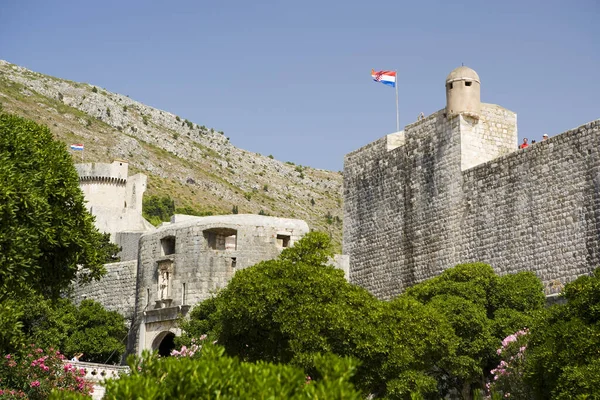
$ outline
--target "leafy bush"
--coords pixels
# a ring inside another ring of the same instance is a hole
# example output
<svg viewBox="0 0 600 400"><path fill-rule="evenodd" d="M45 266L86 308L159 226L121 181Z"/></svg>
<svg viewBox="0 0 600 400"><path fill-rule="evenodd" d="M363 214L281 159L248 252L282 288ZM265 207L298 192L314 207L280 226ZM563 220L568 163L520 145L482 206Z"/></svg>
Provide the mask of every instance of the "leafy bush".
<svg viewBox="0 0 600 400"><path fill-rule="evenodd" d="M23 393L29 400L47 399L53 389L63 392L72 392L87 395L91 393L93 387L84 381L85 371L76 369L72 364L62 362L65 358L60 352L51 348L46 351L33 345L17 354L5 354L0 362L0 389L5 393L0 395L0 399L18 398L18 394L11 397L10 392Z"/></svg>
<svg viewBox="0 0 600 400"><path fill-rule="evenodd" d="M310 375L315 371L314 358L316 354L332 353L341 356L349 356L361 361L353 381L365 396L371 394L387 399L420 398L438 398L450 395L470 396L476 388L483 389L486 376L501 357L496 352L504 336L497 336L508 329L519 330L522 323L530 324L544 306L542 285L532 274L498 277L489 265L479 263L463 264L447 270L440 276L417 285L392 301L379 301L361 288L347 283L341 271L326 265L330 255L328 234L312 231L293 246L284 250L278 259L264 262L237 272L226 288L210 299L197 305L181 324L184 334L178 341L187 345L204 333L224 346L228 354L249 361L277 362L301 367Z"/></svg>
<svg viewBox="0 0 600 400"><path fill-rule="evenodd" d="M101 304L89 299L83 301L77 306L68 299L60 299L55 301L45 300L41 296L32 296L15 304L19 311L20 317L22 341L35 342L38 346L46 348L50 347L62 349L66 354L71 355L82 352L86 361L105 363L109 362L118 363L125 349L123 342L127 331L123 317L116 312L106 310Z"/></svg>
<svg viewBox="0 0 600 400"><path fill-rule="evenodd" d="M447 376L442 380L448 387L441 391L454 390L467 396L473 388L483 389L482 384L487 373L500 360L496 351L507 332L514 332L531 325L535 315L541 311L545 303L542 283L531 273L522 273L500 277L495 274L491 266L481 263L459 264L443 272L440 276L427 280L408 289L404 295L415 298L424 304L429 304L444 314L452 326L457 337L457 354L447 371Z"/></svg>
<svg viewBox="0 0 600 400"><path fill-rule="evenodd" d="M312 231L290 248L285 249L277 260L266 261L236 273L228 286L215 297L201 303L192 310L189 320L184 320L181 325L186 334L178 341L188 345L192 344L191 340L206 332L226 348L228 354L249 361L264 361L290 364L301 367L312 376L316 368L314 361L317 354L333 353L339 356L350 356L362 362L353 380L364 393L388 394L392 398L401 398L411 393L431 394L437 392L434 371L442 367L456 347L452 327L433 307L422 305L413 299L400 299L390 303L377 300L365 290L346 281L343 272L327 265L331 253L329 235Z"/></svg>
<svg viewBox="0 0 600 400"><path fill-rule="evenodd" d="M174 200L167 196L160 197L158 196L146 196L143 198L142 211L143 217L145 218L154 225L157 225L163 222L169 221L171 216L175 213L175 207Z"/></svg>
<svg viewBox="0 0 600 400"><path fill-rule="evenodd" d="M308 381L302 369L291 366L273 364L265 362L250 363L223 355L224 349L218 346L206 346L193 357L180 357L158 358L147 353L140 360L130 359L131 374L106 383L105 399L201 399L215 398L224 399L254 398L259 399L360 399L359 395L348 381L355 369L356 364L349 359L342 359L331 356L316 356L314 362L319 375L318 379Z"/></svg>
<svg viewBox="0 0 600 400"><path fill-rule="evenodd" d="M550 308L541 316L530 330L529 344L526 355L526 367L525 380L532 388L535 399L550 398L562 399L577 398L597 398L600 394L600 339L600 269L596 269L592 276L583 276L565 286L562 294L567 301L563 304L556 305Z"/></svg>

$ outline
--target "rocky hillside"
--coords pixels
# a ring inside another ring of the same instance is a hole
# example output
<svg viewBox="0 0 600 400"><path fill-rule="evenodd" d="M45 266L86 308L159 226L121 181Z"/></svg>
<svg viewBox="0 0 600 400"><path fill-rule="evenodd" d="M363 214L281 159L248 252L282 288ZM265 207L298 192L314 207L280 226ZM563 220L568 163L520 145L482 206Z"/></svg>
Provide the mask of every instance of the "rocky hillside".
<svg viewBox="0 0 600 400"><path fill-rule="evenodd" d="M341 237L342 200L341 196L342 178L340 173L310 168L276 160L269 156L249 152L233 146L223 132L202 125L201 121L189 121L172 113L150 107L129 98L86 83L79 83L40 74L0 60L0 102L4 110L24 116L49 126L57 138L68 144L82 142L85 146L85 162L109 162L116 158L129 160L131 173L142 172L148 175L148 188L146 195L167 195L175 199L176 207L191 207L197 210L217 214L230 214L235 206L239 213L258 213L306 220L312 228L329 232L339 248ZM75 162L80 162L81 152L74 154Z"/></svg>

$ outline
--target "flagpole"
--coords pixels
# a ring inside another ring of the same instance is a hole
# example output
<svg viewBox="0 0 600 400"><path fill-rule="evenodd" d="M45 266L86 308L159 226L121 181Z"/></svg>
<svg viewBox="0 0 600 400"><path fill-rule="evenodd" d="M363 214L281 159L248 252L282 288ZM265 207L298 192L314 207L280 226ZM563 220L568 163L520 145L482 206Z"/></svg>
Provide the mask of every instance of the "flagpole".
<svg viewBox="0 0 600 400"><path fill-rule="evenodd" d="M396 72L395 86L396 102L396 120L397 132L401 131L400 130L399 117L399 113L398 94L398 80L397 69Z"/></svg>

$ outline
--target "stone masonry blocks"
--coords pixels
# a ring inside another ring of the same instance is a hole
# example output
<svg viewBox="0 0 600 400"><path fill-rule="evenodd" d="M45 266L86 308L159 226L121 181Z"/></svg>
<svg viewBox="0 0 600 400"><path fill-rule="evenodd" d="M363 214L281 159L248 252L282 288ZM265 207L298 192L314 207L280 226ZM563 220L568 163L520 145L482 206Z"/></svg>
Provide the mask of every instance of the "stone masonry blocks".
<svg viewBox="0 0 600 400"><path fill-rule="evenodd" d="M380 298L390 298L400 293L409 286L437 275L446 269L463 262L478 261L489 263L500 274L527 270L535 272L548 288L553 290L600 265L600 119L517 151L516 114L496 105L482 104L480 119L476 121L461 115L448 118L443 109L405 128L403 144L390 150L385 137L345 156L344 172L344 253L350 257L350 280L366 288Z"/></svg>

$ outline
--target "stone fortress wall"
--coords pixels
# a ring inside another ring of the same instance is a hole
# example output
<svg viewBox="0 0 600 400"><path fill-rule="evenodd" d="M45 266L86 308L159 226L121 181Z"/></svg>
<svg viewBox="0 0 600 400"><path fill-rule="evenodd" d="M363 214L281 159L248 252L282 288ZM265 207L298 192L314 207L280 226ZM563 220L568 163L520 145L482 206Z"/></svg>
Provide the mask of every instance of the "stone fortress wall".
<svg viewBox="0 0 600 400"><path fill-rule="evenodd" d="M462 66L449 75L446 84L448 104L453 104L407 127L404 131L389 135L347 155L344 168L344 253L350 257L350 281L366 288L380 298L391 298L411 285L439 274L446 269L463 262L482 261L491 264L498 273L507 273L529 270L536 273L550 291L600 265L600 119L522 150L517 150L516 114L499 106L475 102L469 91L472 87L479 91L478 84L468 87L464 83L479 78L475 72ZM450 92L463 83L461 95L469 97L463 103Z"/></svg>
<svg viewBox="0 0 600 400"><path fill-rule="evenodd" d="M137 274L137 260L131 260L104 265L107 273L98 281L93 281L83 286L75 285L71 297L78 305L83 299L92 299L100 303L109 311L117 311L126 318L126 322L129 326L132 320L135 308L135 289Z"/></svg>
<svg viewBox="0 0 600 400"><path fill-rule="evenodd" d="M249 267L261 261L276 258L283 249L291 246L310 230L305 221L247 214L206 217L174 216L172 223L161 226L157 231L141 236L137 277L135 315L128 346L128 352L140 352L144 349L162 350L162 343L166 342L165 349L169 348L169 340L178 333L176 319L181 315L185 315L191 306L206 299L228 283L236 271Z"/></svg>

